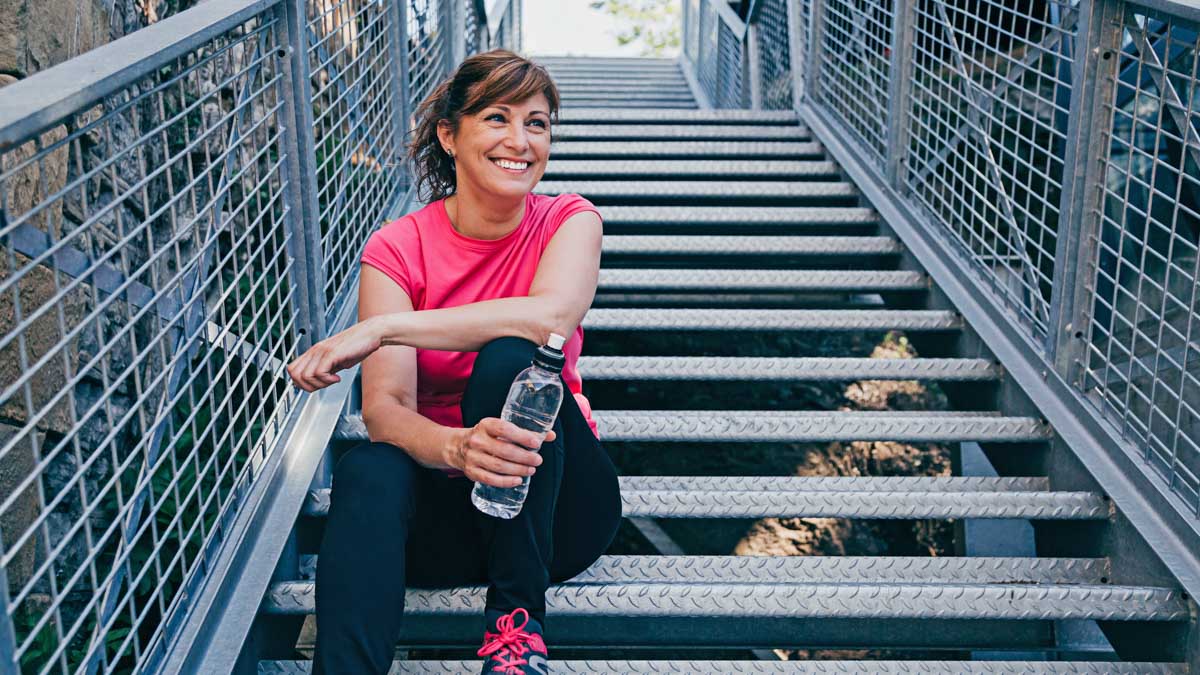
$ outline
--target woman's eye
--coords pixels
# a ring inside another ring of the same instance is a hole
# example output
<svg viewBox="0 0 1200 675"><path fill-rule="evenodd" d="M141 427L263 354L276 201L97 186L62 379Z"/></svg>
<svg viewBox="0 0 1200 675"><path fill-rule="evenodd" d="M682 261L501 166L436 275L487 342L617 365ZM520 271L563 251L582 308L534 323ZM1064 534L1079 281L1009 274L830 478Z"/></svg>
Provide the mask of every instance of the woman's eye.
<svg viewBox="0 0 1200 675"><path fill-rule="evenodd" d="M489 121L496 120L502 122L504 121L504 116L500 113L494 113L484 118Z"/></svg>
<svg viewBox="0 0 1200 675"><path fill-rule="evenodd" d="M543 120L537 119L531 121L531 124L535 125L543 129L547 128L547 124Z"/></svg>

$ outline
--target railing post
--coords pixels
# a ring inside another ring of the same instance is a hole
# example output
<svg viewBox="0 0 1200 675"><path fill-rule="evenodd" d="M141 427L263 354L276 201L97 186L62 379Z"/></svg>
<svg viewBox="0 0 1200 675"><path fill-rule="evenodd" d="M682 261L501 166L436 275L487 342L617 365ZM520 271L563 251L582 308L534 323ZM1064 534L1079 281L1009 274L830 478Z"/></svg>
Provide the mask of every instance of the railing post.
<svg viewBox="0 0 1200 675"><path fill-rule="evenodd" d="M790 71L792 83L792 108L798 111L802 102L805 98L806 74L807 44L800 39L807 26L807 17L802 15L802 0L787 0L788 37L789 41Z"/></svg>
<svg viewBox="0 0 1200 675"><path fill-rule="evenodd" d="M4 566L0 566L0 674L6 675L19 672L15 657L17 647L14 626L14 619L9 618L8 602L10 597L8 588L6 570ZM2 539L0 541L0 555L4 551Z"/></svg>
<svg viewBox="0 0 1200 675"><path fill-rule="evenodd" d="M749 80L748 86L749 96L749 108L756 110L762 109L761 74L760 51L758 46L757 33L756 27L748 21L744 38L743 59L748 59L748 67L745 71Z"/></svg>
<svg viewBox="0 0 1200 675"><path fill-rule="evenodd" d="M393 130L395 141L393 145L395 155L392 159L389 169L399 172L400 179L399 184L407 187L406 154L406 138L411 113L409 99L407 28L407 0L387 0L393 16L392 26L389 35L389 50L391 58L394 89L397 99L394 103Z"/></svg>
<svg viewBox="0 0 1200 675"><path fill-rule="evenodd" d="M1090 272L1096 261L1100 219L1100 187L1111 122L1103 113L1104 104L1112 100L1119 59L1122 29L1121 3L1116 0L1098 0L1080 4L1071 75L1071 88L1060 212L1061 216L1055 252L1049 333L1046 348L1057 372L1069 383L1077 385L1086 336L1085 323L1089 314Z"/></svg>
<svg viewBox="0 0 1200 675"><path fill-rule="evenodd" d="M282 167L286 177L287 229L290 235L288 253L293 259L291 270L292 281L297 291L297 328L304 331L299 343L301 351L326 336L325 311L326 307L323 260L318 215L313 112L306 39L306 0L284 0L277 5L279 24L284 30L280 44L286 44L287 58L282 59L283 71L282 103L284 124L283 142L288 156Z"/></svg>
<svg viewBox="0 0 1200 675"><path fill-rule="evenodd" d="M449 37L451 41L450 54L451 62L449 66L451 72L464 59L466 46L464 0L442 0L449 3L450 23L451 31Z"/></svg>
<svg viewBox="0 0 1200 675"><path fill-rule="evenodd" d="M888 117L887 140L888 153L885 171L885 181L899 192L903 193L904 171L908 148L908 122L907 115L910 109L908 102L911 95L913 63L912 56L913 32L911 28L916 2L894 2L892 14L892 34L888 89Z"/></svg>
<svg viewBox="0 0 1200 675"><path fill-rule="evenodd" d="M808 35L809 42L807 46L806 61L806 77L804 97L811 102L816 102L817 85L820 75L820 60L822 45L824 10L824 0L811 0L808 21L809 26Z"/></svg>

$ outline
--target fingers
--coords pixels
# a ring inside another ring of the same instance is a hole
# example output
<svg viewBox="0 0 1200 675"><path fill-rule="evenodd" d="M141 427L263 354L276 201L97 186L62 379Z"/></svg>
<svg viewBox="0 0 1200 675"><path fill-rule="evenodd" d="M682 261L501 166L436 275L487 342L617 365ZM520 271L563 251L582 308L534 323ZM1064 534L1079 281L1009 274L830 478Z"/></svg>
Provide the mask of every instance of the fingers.
<svg viewBox="0 0 1200 675"><path fill-rule="evenodd" d="M309 393L342 381L336 373L337 367L334 358L333 350L323 341L312 347L286 367L287 371L297 386Z"/></svg>
<svg viewBox="0 0 1200 675"><path fill-rule="evenodd" d="M469 479L495 487L502 488L511 488L519 486L523 478L512 476L499 475L484 470L472 468L463 472Z"/></svg>
<svg viewBox="0 0 1200 675"><path fill-rule="evenodd" d="M488 418L480 422L486 422L494 420L488 427L493 436L500 437L524 448L539 448L543 442L543 438L541 434L518 427L513 423L494 418Z"/></svg>

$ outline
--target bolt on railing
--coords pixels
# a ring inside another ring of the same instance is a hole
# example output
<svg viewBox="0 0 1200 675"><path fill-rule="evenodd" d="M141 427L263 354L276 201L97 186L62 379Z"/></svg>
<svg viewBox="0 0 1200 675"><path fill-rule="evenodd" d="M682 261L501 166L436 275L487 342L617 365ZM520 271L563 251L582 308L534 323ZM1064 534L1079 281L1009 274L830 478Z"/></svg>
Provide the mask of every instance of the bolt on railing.
<svg viewBox="0 0 1200 675"><path fill-rule="evenodd" d="M683 61L714 107L795 107L826 127L865 168L865 177L969 270L979 298L1006 317L1005 333L1027 346L1046 373L1055 373L1087 410L1085 426L1116 440L1106 449L1145 475L1137 490L1161 514L1174 510L1186 541L1200 542L1200 209L1200 8L1168 0L966 4L952 0L754 0L741 16L718 0L685 0ZM740 53L720 40L725 33L746 36ZM1200 568L1174 570L1191 583L1200 581ZM790 66L790 90L779 82L781 69ZM740 98L735 94L746 73L753 73Z"/></svg>
<svg viewBox="0 0 1200 675"><path fill-rule="evenodd" d="M475 0L212 0L0 91L0 489L0 672L108 672L154 668L179 627L250 492L276 454L300 400L283 367L303 347L324 336L355 283L358 255L368 235L396 210L410 184L402 160L413 107L466 53L519 41L519 0L494 5L495 17ZM452 19L472 30L449 31Z"/></svg>

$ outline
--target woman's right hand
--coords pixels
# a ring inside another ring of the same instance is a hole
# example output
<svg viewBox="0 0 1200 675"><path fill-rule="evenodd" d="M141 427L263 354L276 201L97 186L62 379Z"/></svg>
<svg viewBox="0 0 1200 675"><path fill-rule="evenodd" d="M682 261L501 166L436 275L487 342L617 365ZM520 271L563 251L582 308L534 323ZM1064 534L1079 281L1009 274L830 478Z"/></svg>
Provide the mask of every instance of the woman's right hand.
<svg viewBox="0 0 1200 675"><path fill-rule="evenodd" d="M542 462L542 456L537 452L525 449L529 447L539 448L541 443L555 440L555 432L551 429L544 439L539 439L538 434L497 418L485 418L473 427L462 429L448 463L472 480L496 487L506 488L519 486L525 476L531 476Z"/></svg>

